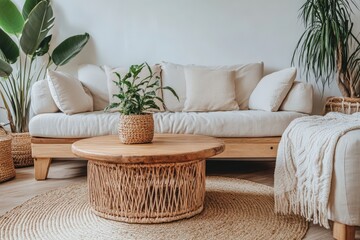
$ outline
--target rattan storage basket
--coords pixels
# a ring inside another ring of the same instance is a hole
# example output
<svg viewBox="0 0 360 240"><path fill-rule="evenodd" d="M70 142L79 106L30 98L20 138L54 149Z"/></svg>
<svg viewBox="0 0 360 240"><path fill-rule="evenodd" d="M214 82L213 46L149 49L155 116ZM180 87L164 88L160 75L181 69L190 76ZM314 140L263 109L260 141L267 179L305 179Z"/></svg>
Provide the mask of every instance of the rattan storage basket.
<svg viewBox="0 0 360 240"><path fill-rule="evenodd" d="M7 135L5 130L1 127L0 128L0 182L3 182L8 180L14 178L16 174L12 157L12 152L11 145L12 139L10 135Z"/></svg>
<svg viewBox="0 0 360 240"><path fill-rule="evenodd" d="M340 112L346 114L351 114L356 112L360 112L360 98L355 98L337 97L331 97L327 99L325 107L325 114L329 112Z"/></svg>
<svg viewBox="0 0 360 240"><path fill-rule="evenodd" d="M12 151L13 159L15 167L22 167L33 166L34 162L32 157L31 146L31 138L30 134L27 132L25 133L12 133L11 135L13 139L12 142Z"/></svg>
<svg viewBox="0 0 360 240"><path fill-rule="evenodd" d="M121 115L119 125L119 137L121 142L125 144L135 144L148 143L152 142L154 135L154 122L152 114L146 114L142 115Z"/></svg>

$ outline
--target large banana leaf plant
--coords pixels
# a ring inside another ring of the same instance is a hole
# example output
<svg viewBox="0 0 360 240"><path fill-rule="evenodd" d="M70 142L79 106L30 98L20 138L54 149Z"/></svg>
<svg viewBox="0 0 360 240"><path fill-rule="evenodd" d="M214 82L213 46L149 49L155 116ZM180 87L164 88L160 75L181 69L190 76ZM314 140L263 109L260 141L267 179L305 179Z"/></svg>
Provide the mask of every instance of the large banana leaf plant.
<svg viewBox="0 0 360 240"><path fill-rule="evenodd" d="M359 10L354 0L306 0L300 11L300 15L305 25L305 31L299 40L293 55L293 64L296 59L298 64L302 67L308 79L312 76L324 92L325 86L330 86L335 78L343 97L360 98L360 43L353 31L354 24L352 20L353 9Z"/></svg>
<svg viewBox="0 0 360 240"><path fill-rule="evenodd" d="M0 0L0 96L4 103L4 108L6 112L10 127L12 132L26 132L28 129L28 124L30 105L30 90L33 82L45 77L47 68L56 68L67 63L80 52L89 40L89 34L83 34L70 37L55 47L51 54L49 51L52 37L50 31L54 25L55 18L53 12L50 0L26 0L24 4L21 12L11 0Z"/></svg>

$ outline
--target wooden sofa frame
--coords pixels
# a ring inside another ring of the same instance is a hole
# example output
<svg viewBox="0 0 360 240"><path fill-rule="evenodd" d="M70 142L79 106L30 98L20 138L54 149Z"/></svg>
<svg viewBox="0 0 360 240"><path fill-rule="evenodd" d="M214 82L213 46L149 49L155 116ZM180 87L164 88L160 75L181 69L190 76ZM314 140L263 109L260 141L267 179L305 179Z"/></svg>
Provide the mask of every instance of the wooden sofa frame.
<svg viewBox="0 0 360 240"><path fill-rule="evenodd" d="M266 138L219 138L225 142L225 151L222 153L212 158L213 159L249 159L276 160L278 145L280 141L280 137L268 137ZM42 138L32 137L32 155L34 159L35 179L38 180L45 180L47 177L50 165L53 158L72 159L78 158L72 153L71 148L72 143L81 139L64 139ZM333 230L333 237L338 240L351 240L355 239L355 226L350 226L340 223L334 221Z"/></svg>
<svg viewBox="0 0 360 240"><path fill-rule="evenodd" d="M212 158L215 159L266 159L275 160L280 139L280 137L272 137L268 138L219 138L224 141L226 146L224 152ZM55 158L69 159L69 160L78 158L71 152L71 144L81 139L66 139L44 138L32 137L32 155L34 159L35 177L36 180L44 180L47 178L48 172L52 159Z"/></svg>

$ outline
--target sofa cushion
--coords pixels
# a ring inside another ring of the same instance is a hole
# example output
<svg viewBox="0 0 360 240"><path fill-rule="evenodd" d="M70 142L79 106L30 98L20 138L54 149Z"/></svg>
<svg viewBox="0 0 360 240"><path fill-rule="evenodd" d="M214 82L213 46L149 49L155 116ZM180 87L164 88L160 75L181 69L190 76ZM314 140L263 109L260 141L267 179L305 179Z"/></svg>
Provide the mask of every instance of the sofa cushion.
<svg viewBox="0 0 360 240"><path fill-rule="evenodd" d="M204 112L215 111L227 111L238 110L239 107L235 99L234 78L234 71L199 68L190 67L185 67L186 91L186 99L183 111L191 112L192 111ZM203 91L205 87L207 91Z"/></svg>
<svg viewBox="0 0 360 240"><path fill-rule="evenodd" d="M93 97L94 111L103 110L109 105L109 101L107 84L107 80L105 72L99 66L90 64L81 65L78 69L78 78L82 83L85 87L89 89Z"/></svg>
<svg viewBox="0 0 360 240"><path fill-rule="evenodd" d="M281 111L291 111L305 113L310 114L312 113L313 105L313 89L311 84L296 81L293 85L287 96L283 102L280 108Z"/></svg>
<svg viewBox="0 0 360 240"><path fill-rule="evenodd" d="M236 100L242 110L248 109L248 101L250 96L252 92L255 88L260 80L263 76L263 62L236 65L222 66L211 66L211 67L192 65L183 65L165 62L161 64L162 73L161 71L163 85L167 85L174 88L178 95L179 95L180 101L176 101L170 93L166 92L163 93L164 99L166 105L168 110L176 112L183 110L186 97L186 87L184 67L199 67L218 70L227 70L235 72L235 88Z"/></svg>
<svg viewBox="0 0 360 240"><path fill-rule="evenodd" d="M92 96L89 90L83 87L82 83L77 79L66 73L61 72L57 71L48 70L48 77L47 75L51 95L58 108L63 112L68 115L84 112L93 111L93 101Z"/></svg>
<svg viewBox="0 0 360 240"><path fill-rule="evenodd" d="M181 133L207 135L218 137L263 137L280 136L291 121L306 114L291 112L269 112L261 111L247 110L245 111L211 112L202 112L198 113L194 112L178 112L174 113L168 112L162 112L154 113L155 129L156 133ZM62 138L81 138L112 134L117 134L119 118L119 113L104 113L102 110L97 112L68 115L61 113L51 113L38 115L32 118L29 125L30 135L37 137Z"/></svg>
<svg viewBox="0 0 360 240"><path fill-rule="evenodd" d="M31 108L32 110L35 115L45 113L54 113L59 111L59 109L56 105L51 95L49 87L48 82L47 80L41 80L34 83L31 90Z"/></svg>
<svg viewBox="0 0 360 240"><path fill-rule="evenodd" d="M252 93L249 100L249 109L269 111L273 112L278 111L283 101L289 92L292 86L295 79L297 73L296 68L288 68L268 75L263 78L256 87Z"/></svg>

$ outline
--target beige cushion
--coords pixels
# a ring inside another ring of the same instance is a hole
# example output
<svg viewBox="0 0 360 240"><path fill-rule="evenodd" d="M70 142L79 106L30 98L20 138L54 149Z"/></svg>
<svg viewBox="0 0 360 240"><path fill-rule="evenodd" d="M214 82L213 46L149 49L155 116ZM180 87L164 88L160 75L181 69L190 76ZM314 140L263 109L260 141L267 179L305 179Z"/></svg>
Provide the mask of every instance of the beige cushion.
<svg viewBox="0 0 360 240"><path fill-rule="evenodd" d="M249 101L249 108L254 110L278 111L283 101L290 90L292 86L295 79L297 73L296 68L288 68L268 75L263 78L258 84L251 95Z"/></svg>
<svg viewBox="0 0 360 240"><path fill-rule="evenodd" d="M280 108L281 111L292 111L310 114L312 113L313 105L313 89L311 84L295 81L291 89L282 104Z"/></svg>
<svg viewBox="0 0 360 240"><path fill-rule="evenodd" d="M104 110L109 104L108 92L107 83L107 78L105 72L99 66L90 64L82 65L78 68L78 78L87 89L89 89L93 97L94 109L95 111L100 110Z"/></svg>
<svg viewBox="0 0 360 240"><path fill-rule="evenodd" d="M45 113L54 113L59 111L59 109L56 105L51 95L49 87L48 82L47 80L42 80L35 82L32 87L31 94L31 106L32 110L35 115Z"/></svg>
<svg viewBox="0 0 360 240"><path fill-rule="evenodd" d="M108 66L104 66L104 68L106 75L107 79L108 95L108 99L110 103L118 103L120 100L112 95L117 94L119 93L119 89L114 82L119 80L116 74L114 73L119 73L122 78L128 73L129 69L124 67L112 68ZM155 74L153 79L154 81L156 76L160 76L161 69L159 65L153 65L155 66L151 66L151 71ZM149 72L147 67L144 67L139 76L142 79L149 76ZM161 110L163 110L163 106L162 105L159 101L155 101L158 106L159 106ZM157 94L158 97L162 97L162 91L158 89ZM117 109L113 109L110 111L115 112L116 110Z"/></svg>
<svg viewBox="0 0 360 240"><path fill-rule="evenodd" d="M180 100L181 101L177 101L169 92L164 91L163 95L167 110L176 112L177 111L181 111L184 109L184 105L186 97L186 84L184 68L188 67L193 67L209 69L216 70L226 70L235 72L235 89L236 99L241 109L248 109L248 102L250 95L260 80L263 76L263 62L257 63L244 64L225 66L209 66L211 67L192 65L183 65L166 62L161 63L162 73L162 81L164 86L170 86L174 88L179 96Z"/></svg>
<svg viewBox="0 0 360 240"><path fill-rule="evenodd" d="M163 62L161 65L161 70L162 84L165 86L169 86L173 88L176 92L179 97L179 101L173 97L171 93L167 91L163 91L163 95L165 104L168 111L178 112L183 110L185 102L186 96L186 86L185 79L184 66L179 64L175 64Z"/></svg>
<svg viewBox="0 0 360 240"><path fill-rule="evenodd" d="M210 112L160 112L154 113L155 132L159 133L188 134L192 134L207 135L217 137L262 137L281 136L284 131L290 122L296 118L307 115L294 112L272 112L248 110L242 111ZM29 126L30 135L40 137L65 138L81 138L113 134L117 134L117 127L119 120L119 113L104 113L102 110L97 112L68 115L61 113L53 113L37 115L31 119Z"/></svg>
<svg viewBox="0 0 360 240"><path fill-rule="evenodd" d="M79 80L66 73L56 71L48 70L48 78L49 88L53 99L59 109L66 114L73 114L90 111L93 111L93 101L91 93L87 93Z"/></svg>
<svg viewBox="0 0 360 240"><path fill-rule="evenodd" d="M208 69L207 68L185 67L186 91L186 100L184 106L184 111L227 111L238 110L239 106L235 100L235 95L234 72L232 71Z"/></svg>

